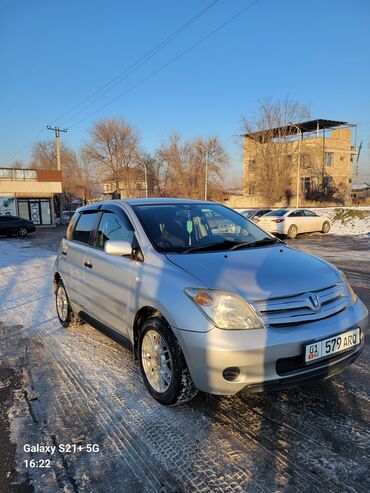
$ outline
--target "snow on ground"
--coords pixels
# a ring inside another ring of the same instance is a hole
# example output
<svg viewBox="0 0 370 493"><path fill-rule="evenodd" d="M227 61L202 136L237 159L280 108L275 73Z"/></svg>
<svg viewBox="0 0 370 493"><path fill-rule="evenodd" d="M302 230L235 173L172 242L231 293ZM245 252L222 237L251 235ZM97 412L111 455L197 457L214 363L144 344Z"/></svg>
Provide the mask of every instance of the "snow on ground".
<svg viewBox="0 0 370 493"><path fill-rule="evenodd" d="M319 215L328 218L331 222L331 229L330 234L341 235L359 235L370 234L370 207L358 208L346 208L343 207L339 208L316 208L312 209Z"/></svg>
<svg viewBox="0 0 370 493"><path fill-rule="evenodd" d="M22 372L22 387L16 391L14 404L9 412L12 428L12 439L17 445L19 481L29 480L40 493L71 492L245 492L285 491L318 492L369 492L370 486L367 466L370 453L369 418L369 348L365 348L363 356L341 375L329 380L291 391L239 396L228 398L199 394L191 404L175 408L166 408L155 402L147 392L131 353L116 342L87 325L63 329L55 316L54 299L51 287L51 276L55 247L49 250L31 238L25 239L0 239L0 365ZM22 446L27 443L55 446L62 444L81 445L82 449L71 453L59 452L54 454L26 453ZM51 468L26 468L25 460L51 459ZM99 452L86 452L86 444L99 444Z"/></svg>

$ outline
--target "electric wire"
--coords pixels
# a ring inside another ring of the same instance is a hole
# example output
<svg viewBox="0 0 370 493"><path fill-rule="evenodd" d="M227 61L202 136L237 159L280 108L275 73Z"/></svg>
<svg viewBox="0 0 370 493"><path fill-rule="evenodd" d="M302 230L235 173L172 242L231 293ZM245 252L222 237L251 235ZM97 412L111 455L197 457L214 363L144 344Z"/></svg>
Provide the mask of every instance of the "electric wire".
<svg viewBox="0 0 370 493"><path fill-rule="evenodd" d="M166 63L141 80L137 83L132 86L125 91L114 98L110 101L91 113L69 126L70 130L104 109L146 82L152 78L172 64L184 56L197 47L212 36L221 30L259 2L261 0L254 0L253 2L239 11L235 14L199 40Z"/></svg>

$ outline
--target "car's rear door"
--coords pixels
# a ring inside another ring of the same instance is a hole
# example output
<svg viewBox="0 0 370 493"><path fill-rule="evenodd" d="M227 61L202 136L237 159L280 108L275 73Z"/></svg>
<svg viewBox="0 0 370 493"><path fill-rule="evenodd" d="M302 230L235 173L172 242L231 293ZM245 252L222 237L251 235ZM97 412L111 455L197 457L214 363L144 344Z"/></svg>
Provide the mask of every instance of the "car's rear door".
<svg viewBox="0 0 370 493"><path fill-rule="evenodd" d="M128 315L131 298L131 293L141 263L130 256L116 256L105 253L104 248L105 242L109 240L124 240L134 244L135 238L134 228L122 208L116 205L108 204L99 213L100 217L91 248L87 250L84 263L84 290L88 303L86 311L89 316L128 337Z"/></svg>
<svg viewBox="0 0 370 493"><path fill-rule="evenodd" d="M298 229L298 233L302 233L306 232L307 224L305 221L305 218L303 210L297 209L288 214L287 227L290 227L291 225L295 225Z"/></svg>

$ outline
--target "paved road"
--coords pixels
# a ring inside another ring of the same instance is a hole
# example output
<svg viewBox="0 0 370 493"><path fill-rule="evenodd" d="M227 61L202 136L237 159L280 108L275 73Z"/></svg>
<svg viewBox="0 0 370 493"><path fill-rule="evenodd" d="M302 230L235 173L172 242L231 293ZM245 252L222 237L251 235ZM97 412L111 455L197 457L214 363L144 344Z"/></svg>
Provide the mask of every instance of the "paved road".
<svg viewBox="0 0 370 493"><path fill-rule="evenodd" d="M56 320L50 278L53 260L62 229L39 232L31 239L0 239L0 401L3 411L0 416L0 425L10 427L12 444L5 433L1 433L0 464L4 464L6 450L6 466L0 467L0 490L6 491L75 492L167 492L194 491L227 492L232 491L301 492L369 492L370 488L368 469L370 452L369 413L369 343L355 364L334 379L290 391L224 398L199 394L191 404L177 408L164 408L149 397L130 353L118 343L86 325L63 329ZM311 236L290 243L297 247L328 259L346 272L358 294L370 307L370 257L367 239ZM33 453L23 451L24 444L51 446L71 444L71 452ZM51 468L27 467L24 460L50 459ZM87 452L87 444L99 444L99 451Z"/></svg>

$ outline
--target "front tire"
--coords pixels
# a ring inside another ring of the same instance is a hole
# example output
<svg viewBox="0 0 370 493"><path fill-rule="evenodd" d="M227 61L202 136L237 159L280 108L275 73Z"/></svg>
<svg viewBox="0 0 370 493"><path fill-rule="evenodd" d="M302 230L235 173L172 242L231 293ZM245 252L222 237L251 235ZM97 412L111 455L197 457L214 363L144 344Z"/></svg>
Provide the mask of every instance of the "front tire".
<svg viewBox="0 0 370 493"><path fill-rule="evenodd" d="M179 405L189 401L196 395L198 391L193 383L183 354L180 346L170 327L162 317L150 317L145 322L140 330L138 344L138 354L139 364L143 380L149 392L155 400L164 405Z"/></svg>
<svg viewBox="0 0 370 493"><path fill-rule="evenodd" d="M23 237L27 236L28 232L27 228L23 227L20 227L18 230L18 235L22 237Z"/></svg>
<svg viewBox="0 0 370 493"><path fill-rule="evenodd" d="M287 237L290 239L295 239L298 233L298 229L296 225L291 225L288 230L287 235Z"/></svg>
<svg viewBox="0 0 370 493"><path fill-rule="evenodd" d="M56 303L56 307L57 315L62 326L66 328L72 324L73 318L73 313L65 288L63 282L59 280L57 287L55 295Z"/></svg>

